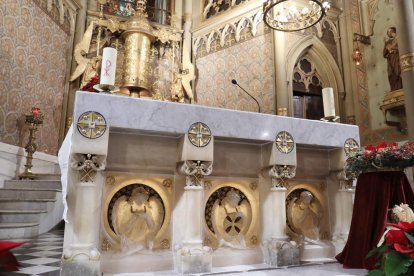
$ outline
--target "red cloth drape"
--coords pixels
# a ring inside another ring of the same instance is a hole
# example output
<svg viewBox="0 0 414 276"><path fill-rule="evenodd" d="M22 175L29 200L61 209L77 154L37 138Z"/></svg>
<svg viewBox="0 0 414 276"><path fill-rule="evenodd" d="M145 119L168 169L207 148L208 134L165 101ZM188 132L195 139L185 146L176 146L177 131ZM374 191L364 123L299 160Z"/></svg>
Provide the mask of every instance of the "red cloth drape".
<svg viewBox="0 0 414 276"><path fill-rule="evenodd" d="M412 209L414 206L414 194L412 189L404 172L398 171L393 172L373 172L361 174L358 178L355 193L355 199L350 231L347 242L342 252L336 256L337 260L345 267L350 268L360 268L373 269L375 265L376 259L374 258L366 259L367 253L376 247L384 232L387 220L388 209L401 203L407 203Z"/></svg>

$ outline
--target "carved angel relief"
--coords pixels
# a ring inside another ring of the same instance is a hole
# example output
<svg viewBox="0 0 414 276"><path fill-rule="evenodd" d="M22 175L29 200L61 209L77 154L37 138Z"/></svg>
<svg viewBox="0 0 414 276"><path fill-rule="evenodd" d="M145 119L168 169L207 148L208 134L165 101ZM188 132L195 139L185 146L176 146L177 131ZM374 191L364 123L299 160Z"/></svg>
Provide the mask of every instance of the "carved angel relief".
<svg viewBox="0 0 414 276"><path fill-rule="evenodd" d="M141 184L133 184L123 188L115 194L111 201L108 212L109 220L111 228L119 238L122 250L125 252L138 251L144 249L152 249L155 237L161 228L165 217L165 209L162 200L157 192L148 186Z"/></svg>
<svg viewBox="0 0 414 276"><path fill-rule="evenodd" d="M215 235L219 243L219 247L246 248L245 236L252 222L252 209L250 203L245 195L238 189L230 187L222 187L211 195L207 202L205 213L207 226Z"/></svg>

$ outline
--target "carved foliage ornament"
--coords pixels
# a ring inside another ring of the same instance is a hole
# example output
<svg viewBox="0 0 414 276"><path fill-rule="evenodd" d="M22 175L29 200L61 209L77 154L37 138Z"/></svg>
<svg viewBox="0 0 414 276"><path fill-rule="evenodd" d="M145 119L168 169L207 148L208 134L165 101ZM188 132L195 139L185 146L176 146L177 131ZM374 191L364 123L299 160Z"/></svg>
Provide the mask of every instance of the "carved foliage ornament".
<svg viewBox="0 0 414 276"><path fill-rule="evenodd" d="M280 165L276 165L272 166L269 172L269 175L272 179L272 188L286 188L288 179L292 179L296 174L296 166Z"/></svg>
<svg viewBox="0 0 414 276"><path fill-rule="evenodd" d="M105 133L107 126L106 120L105 119L102 114L99 113L94 111L89 111L84 113L78 118L77 127L78 130L81 135L89 139L95 139L100 137Z"/></svg>
<svg viewBox="0 0 414 276"><path fill-rule="evenodd" d="M290 133L286 131L280 131L276 136L275 144L277 149L282 153L288 154L289 153L294 149L295 145L294 139Z"/></svg>
<svg viewBox="0 0 414 276"><path fill-rule="evenodd" d="M95 155L89 154L75 154L71 156L71 168L75 170L80 171L80 182L94 182L97 171L105 170L106 162L104 157L99 157Z"/></svg>
<svg viewBox="0 0 414 276"><path fill-rule="evenodd" d="M194 161L185 161L179 165L179 171L184 174L186 175L186 186L203 186L204 184L204 176L209 175L211 174L212 170L212 162Z"/></svg>
<svg viewBox="0 0 414 276"><path fill-rule="evenodd" d="M199 122L198 122L191 125L188 131L188 137L190 141L194 146L199 147L204 147L208 145L211 140L211 132L209 128L206 124Z"/></svg>
<svg viewBox="0 0 414 276"><path fill-rule="evenodd" d="M349 156L355 153L359 150L359 146L358 142L354 139L353 138L349 138L345 141L344 145L344 149L346 156Z"/></svg>

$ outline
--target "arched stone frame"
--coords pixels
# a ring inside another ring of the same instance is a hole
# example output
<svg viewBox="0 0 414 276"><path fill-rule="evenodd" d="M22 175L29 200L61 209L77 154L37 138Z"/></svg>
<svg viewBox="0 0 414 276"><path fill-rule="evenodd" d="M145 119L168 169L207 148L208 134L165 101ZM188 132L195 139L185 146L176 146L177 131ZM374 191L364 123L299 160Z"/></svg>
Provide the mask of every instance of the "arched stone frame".
<svg viewBox="0 0 414 276"><path fill-rule="evenodd" d="M321 77L321 80L325 87L332 87L335 94L335 108L337 115L343 117L340 111L340 96L344 95L344 85L340 69L329 51L319 39L313 35L309 35L297 41L288 53L286 60L287 60L286 67L286 77L288 85L288 94L289 114L293 115L293 74L295 66L299 59L306 54L315 66Z"/></svg>

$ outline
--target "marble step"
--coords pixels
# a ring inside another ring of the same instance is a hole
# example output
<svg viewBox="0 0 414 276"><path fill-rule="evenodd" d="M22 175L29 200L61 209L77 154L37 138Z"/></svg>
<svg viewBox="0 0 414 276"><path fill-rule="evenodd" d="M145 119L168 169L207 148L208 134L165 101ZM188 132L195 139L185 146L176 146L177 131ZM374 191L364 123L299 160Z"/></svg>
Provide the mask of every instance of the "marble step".
<svg viewBox="0 0 414 276"><path fill-rule="evenodd" d="M36 180L51 180L60 181L61 177L61 174L36 174Z"/></svg>
<svg viewBox="0 0 414 276"><path fill-rule="evenodd" d="M5 210L44 210L44 211L48 210L48 205L53 204L56 202L56 198L50 199L32 199L28 200L20 199L0 198L0 209Z"/></svg>
<svg viewBox="0 0 414 276"><path fill-rule="evenodd" d="M44 210L1 210L0 208L0 222L3 223L28 223L30 222L35 223L39 222L41 212L42 213L46 213L46 211Z"/></svg>
<svg viewBox="0 0 414 276"><path fill-rule="evenodd" d="M52 189L61 189L61 184L60 180L6 180L4 183L4 187L7 188L33 188Z"/></svg>
<svg viewBox="0 0 414 276"><path fill-rule="evenodd" d="M31 188L4 188L0 190L0 198L7 199L5 198L18 199L55 199L56 197L56 192L60 192L60 190L56 189L51 189Z"/></svg>
<svg viewBox="0 0 414 276"><path fill-rule="evenodd" d="M39 223L0 223L0 240L16 239L29 238L38 235L39 231Z"/></svg>

